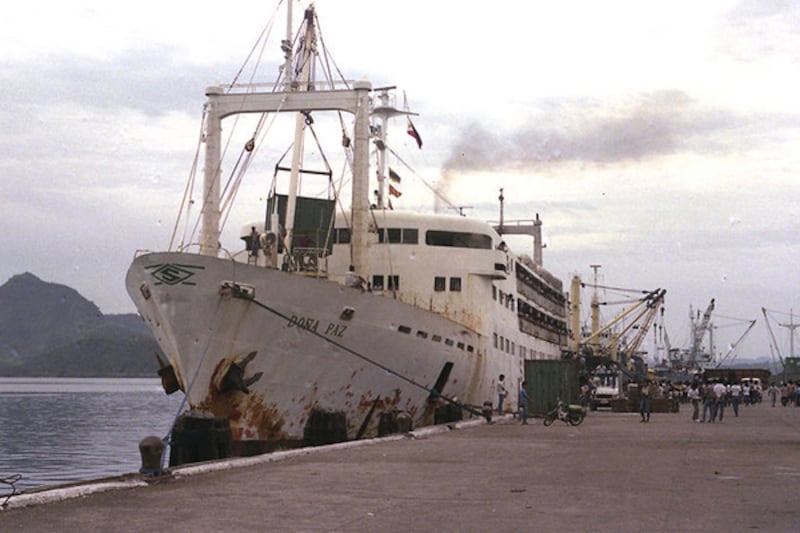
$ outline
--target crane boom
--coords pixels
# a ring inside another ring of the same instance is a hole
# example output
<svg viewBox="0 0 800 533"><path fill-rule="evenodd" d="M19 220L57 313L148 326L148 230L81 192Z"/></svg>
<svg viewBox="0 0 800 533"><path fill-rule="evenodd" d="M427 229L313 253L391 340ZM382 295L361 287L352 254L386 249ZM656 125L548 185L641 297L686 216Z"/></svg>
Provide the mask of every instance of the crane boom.
<svg viewBox="0 0 800 533"><path fill-rule="evenodd" d="M702 340L709 327L710 320L715 306L715 299L712 298L709 305L703 315L701 323L695 327L692 346L690 353L690 363L695 364Z"/></svg>
<svg viewBox="0 0 800 533"><path fill-rule="evenodd" d="M756 324L756 320L751 320L747 328L744 332L735 342L731 344L729 349L725 356L719 361L715 368L719 368L724 361L730 356L732 355L739 344L751 330Z"/></svg>
<svg viewBox="0 0 800 533"><path fill-rule="evenodd" d="M785 369L785 365L784 360L781 354L773 331L770 324L769 319L767 315L767 310L762 306L762 312L764 316L765 322L770 335L771 341L770 349L772 350L774 345L775 354L776 352L782 368Z"/></svg>
<svg viewBox="0 0 800 533"><path fill-rule="evenodd" d="M636 335L629 346L627 351L629 355L628 360L637 351L649 329L654 319L658 313L660 303L663 301L667 289L662 289L658 295L651 301L648 304L649 311L641 325L640 325Z"/></svg>

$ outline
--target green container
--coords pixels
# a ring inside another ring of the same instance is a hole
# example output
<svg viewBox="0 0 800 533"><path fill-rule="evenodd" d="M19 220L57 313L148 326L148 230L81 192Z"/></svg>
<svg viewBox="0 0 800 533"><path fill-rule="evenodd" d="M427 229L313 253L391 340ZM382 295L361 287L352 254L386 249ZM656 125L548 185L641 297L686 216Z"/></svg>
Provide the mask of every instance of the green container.
<svg viewBox="0 0 800 533"><path fill-rule="evenodd" d="M579 395L578 368L575 360L525 360L525 379L527 383L528 403L528 413L534 415L544 414L553 408L559 399L568 404L577 404Z"/></svg>

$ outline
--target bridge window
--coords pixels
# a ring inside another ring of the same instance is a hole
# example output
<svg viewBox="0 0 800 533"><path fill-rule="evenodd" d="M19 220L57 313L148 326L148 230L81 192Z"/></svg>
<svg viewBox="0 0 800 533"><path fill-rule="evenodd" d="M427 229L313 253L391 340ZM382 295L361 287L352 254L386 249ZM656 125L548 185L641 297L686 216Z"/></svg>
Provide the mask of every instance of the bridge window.
<svg viewBox="0 0 800 533"><path fill-rule="evenodd" d="M426 231L426 244L432 246L438 246L482 249L491 249L491 237L488 235L463 232L457 232L433 230Z"/></svg>
<svg viewBox="0 0 800 533"><path fill-rule="evenodd" d="M386 230L389 243L401 243L401 228L390 228Z"/></svg>
<svg viewBox="0 0 800 533"><path fill-rule="evenodd" d="M347 244L351 242L351 234L349 228L339 228L336 232L336 242L339 244Z"/></svg>
<svg viewBox="0 0 800 533"><path fill-rule="evenodd" d="M402 244L418 244L418 228L403 228L402 233Z"/></svg>

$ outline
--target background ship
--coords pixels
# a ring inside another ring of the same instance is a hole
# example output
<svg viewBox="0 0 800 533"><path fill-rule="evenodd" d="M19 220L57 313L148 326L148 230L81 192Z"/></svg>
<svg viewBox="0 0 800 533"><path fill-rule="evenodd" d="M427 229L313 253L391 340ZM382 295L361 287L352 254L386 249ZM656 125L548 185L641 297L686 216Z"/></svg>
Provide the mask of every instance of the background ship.
<svg viewBox="0 0 800 533"><path fill-rule="evenodd" d="M394 153L388 129L392 117L400 117L420 148L421 139L405 106L397 106L394 87L372 88L370 82L333 81L332 60L319 35L316 13L309 7L297 33L282 40L285 61L277 82L271 85L240 84L208 88L201 142L205 157L201 218L184 220L185 236L167 252L139 252L129 270L125 285L138 310L153 331L162 350L166 388L184 391L192 416L225 418L231 426L235 454L251 454L282 446L338 441L376 435L386 417L407 416L415 426L433 423L443 405L478 413L485 403L494 401L497 376L505 374L513 397L523 377L525 359L560 359L567 343L566 302L561 281L543 269L540 219L504 222L493 224L455 215L427 214L392 209L388 195L398 196L394 185L400 176L387 166ZM277 162L263 221L244 225L241 249L232 252L219 243L238 185L263 143L262 137L280 114L292 115L295 129L291 153ZM236 157L227 186L222 187L222 120L254 113L258 123ZM345 177L335 180L316 125L328 113L340 127L334 140L344 148ZM507 233L532 235L533 256L513 255L502 237ZM323 179L325 194L314 197L301 195L303 180ZM341 208L341 194L347 183L352 193L350 209ZM288 192L279 195L278 176L289 175ZM309 168L310 151L324 164L322 170ZM188 191L182 212L189 213L193 204ZM377 187L370 196L370 175L377 177Z"/></svg>

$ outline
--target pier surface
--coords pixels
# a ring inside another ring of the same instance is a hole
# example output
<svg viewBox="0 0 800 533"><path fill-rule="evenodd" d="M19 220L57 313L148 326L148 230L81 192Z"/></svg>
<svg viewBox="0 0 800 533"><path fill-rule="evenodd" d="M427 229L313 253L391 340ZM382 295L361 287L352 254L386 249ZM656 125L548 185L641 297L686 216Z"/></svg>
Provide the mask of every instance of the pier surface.
<svg viewBox="0 0 800 533"><path fill-rule="evenodd" d="M800 531L800 408L772 407L766 403L742 408L738 419L728 407L723 423L694 423L686 404L678 414L653 414L650 423L640 423L638 414L601 412L589 414L582 426L570 427L558 422L547 428L535 417L526 426L508 418L489 425L477 421L450 431L427 431L414 438L404 437L346 446L327 447L270 462L246 461L226 470L169 478L152 484L107 491L51 503L0 510L0 531L90 531L228 531L559 531Z"/></svg>

